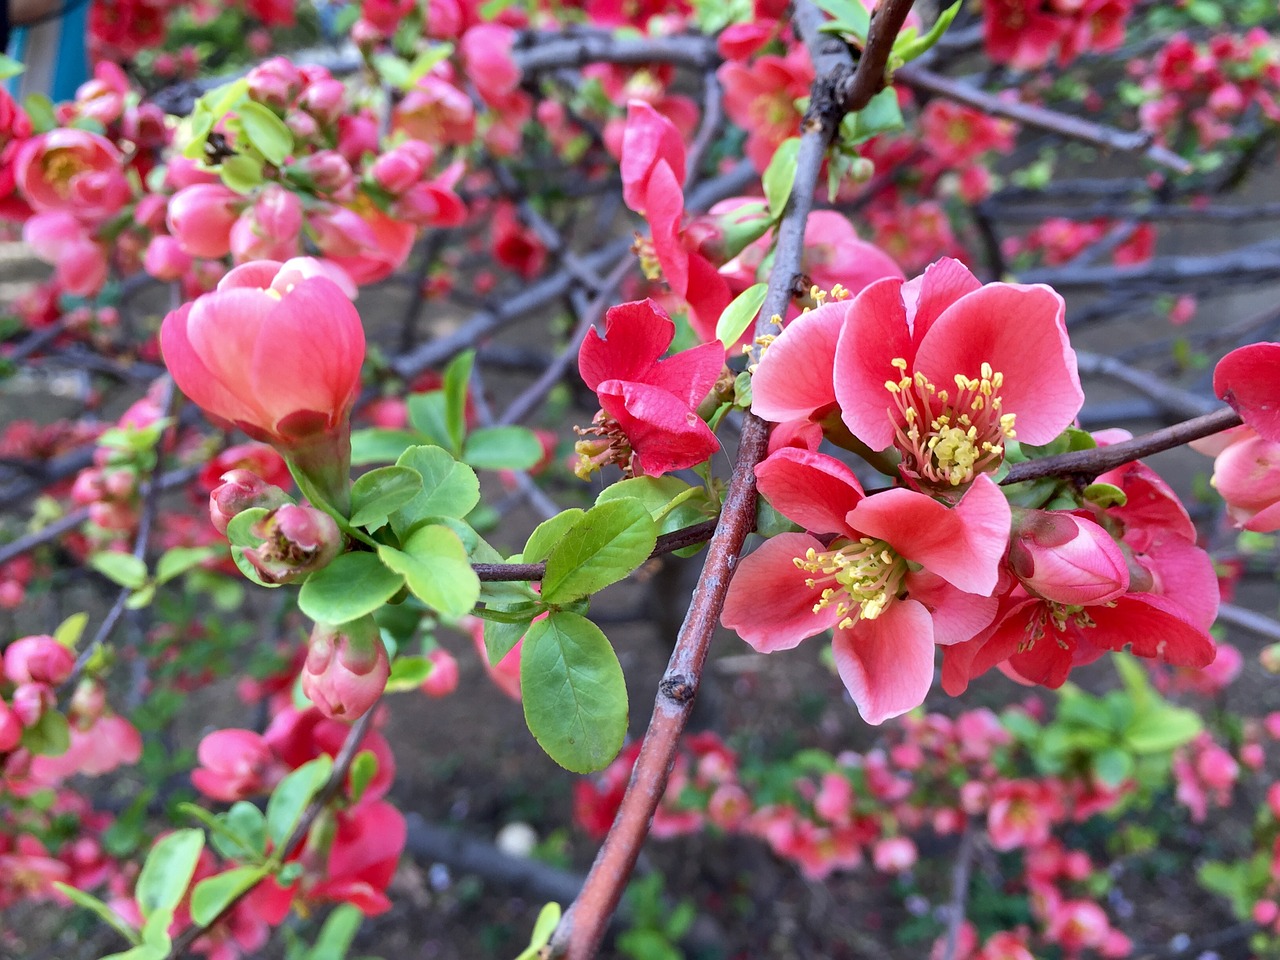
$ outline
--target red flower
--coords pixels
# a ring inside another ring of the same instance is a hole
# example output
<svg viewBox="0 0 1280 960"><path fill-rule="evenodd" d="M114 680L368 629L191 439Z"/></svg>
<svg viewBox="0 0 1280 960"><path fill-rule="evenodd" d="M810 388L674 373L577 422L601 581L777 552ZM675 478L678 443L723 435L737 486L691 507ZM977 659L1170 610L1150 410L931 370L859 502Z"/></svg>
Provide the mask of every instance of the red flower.
<svg viewBox="0 0 1280 960"><path fill-rule="evenodd" d="M675 327L667 314L651 299L614 306L606 314L606 337L590 330L579 353L579 369L585 384L597 393L602 407L591 428L581 432L600 438L578 442L580 458L579 475L587 475L609 461L626 470L647 475L659 475L703 462L720 449L717 439L695 410L716 383L723 367L723 347L716 341L661 359L674 337Z"/></svg>
<svg viewBox="0 0 1280 960"><path fill-rule="evenodd" d="M1230 352L1218 363L1214 373L1214 388L1216 395L1232 406L1246 423L1267 440L1280 443L1280 342L1250 344Z"/></svg>

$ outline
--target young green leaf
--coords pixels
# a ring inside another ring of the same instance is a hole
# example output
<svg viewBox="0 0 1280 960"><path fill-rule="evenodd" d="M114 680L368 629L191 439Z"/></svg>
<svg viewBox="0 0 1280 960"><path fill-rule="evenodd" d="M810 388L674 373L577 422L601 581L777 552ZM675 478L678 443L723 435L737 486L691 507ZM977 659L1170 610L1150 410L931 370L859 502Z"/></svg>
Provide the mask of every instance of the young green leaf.
<svg viewBox="0 0 1280 960"><path fill-rule="evenodd" d="M351 462L353 466L360 466L372 463L394 463L407 448L421 442L421 437L415 431L372 428L353 430L351 438L352 446Z"/></svg>
<svg viewBox="0 0 1280 960"><path fill-rule="evenodd" d="M553 934L560 921L562 913L560 904L552 902L544 905L536 918L529 945L514 960L537 960L544 948L548 945Z"/></svg>
<svg viewBox="0 0 1280 960"><path fill-rule="evenodd" d="M579 508L570 508L542 522L529 537L522 554L522 562L535 563L545 560L552 550L564 537L573 526L585 515L585 511Z"/></svg>
<svg viewBox="0 0 1280 960"><path fill-rule="evenodd" d="M429 525L416 530L405 540L402 551L385 545L379 546L379 556L385 565L403 576L411 592L431 608L452 619L457 619L469 613L479 599L480 583L468 560L465 547L453 531L441 525Z"/></svg>
<svg viewBox="0 0 1280 960"><path fill-rule="evenodd" d="M136 884L134 895L142 916L148 918L158 911L172 911L181 903L189 885L205 842L204 832L198 829L189 828L175 831L157 841L146 858Z"/></svg>
<svg viewBox="0 0 1280 960"><path fill-rule="evenodd" d="M414 527L431 517L464 518L480 500L479 483L474 471L468 466L457 461L444 449L434 446L418 446L407 449L398 460L397 465L414 469L422 477L423 489L408 503L391 514L392 527L403 540Z"/></svg>
<svg viewBox="0 0 1280 960"><path fill-rule="evenodd" d="M266 812L266 824L267 834L280 858L286 856L290 852L280 849L299 822L307 806L326 782L332 771L333 761L328 755L322 755L296 769L279 782L268 801Z"/></svg>
<svg viewBox="0 0 1280 960"><path fill-rule="evenodd" d="M543 456L542 444L534 433L526 428L518 426L481 427L467 435L462 448L462 459L474 468L496 470L502 469L517 470L528 470L540 462Z"/></svg>
<svg viewBox="0 0 1280 960"><path fill-rule="evenodd" d="M250 142L262 155L266 160L276 166L281 166L293 150L294 142L293 135L288 126L268 107L255 101L247 99L237 106L237 113L243 130Z"/></svg>
<svg viewBox="0 0 1280 960"><path fill-rule="evenodd" d="M190 910L193 921L200 926L208 926L232 902L251 889L266 876L268 869L264 866L240 866L207 878L196 884L192 892Z"/></svg>
<svg viewBox="0 0 1280 960"><path fill-rule="evenodd" d="M140 933L108 905L90 894L62 882L54 881L52 886L77 905L92 912L118 932L133 945L141 943Z"/></svg>
<svg viewBox="0 0 1280 960"><path fill-rule="evenodd" d="M77 612L69 616L54 630L53 637L63 646L71 650L75 649L84 632L89 618L86 612Z"/></svg>
<svg viewBox="0 0 1280 960"><path fill-rule="evenodd" d="M100 551L91 555L88 562L91 567L116 584L129 589L138 589L147 581L147 567L145 562L134 554L112 551Z"/></svg>
<svg viewBox="0 0 1280 960"><path fill-rule="evenodd" d="M564 536L547 557L547 567L542 583L542 599L548 603L561 604L589 595L625 577L648 559L656 543L657 527L644 503L632 498L603 503L590 509Z"/></svg>
<svg viewBox="0 0 1280 960"><path fill-rule="evenodd" d="M349 552L339 556L327 566L313 573L303 584L298 596L298 605L304 614L316 621L334 624L344 623L375 611L399 591L404 584L404 577L389 568L375 554L366 552Z"/></svg>
<svg viewBox="0 0 1280 960"><path fill-rule="evenodd" d="M716 329L716 338L725 346L726 350L731 349L743 336L759 312L764 302L768 287L767 283L758 283L749 287L740 294L725 308L718 321Z"/></svg>
<svg viewBox="0 0 1280 960"><path fill-rule="evenodd" d="M225 554L222 547L173 547L160 556L157 562L155 580L157 584L163 584L189 571L209 559Z"/></svg>
<svg viewBox="0 0 1280 960"><path fill-rule="evenodd" d="M523 706L527 725L535 738L552 759L572 772L587 773L602 769L617 755L625 738L628 713L625 680L616 656L605 635L589 619L561 610L530 626L522 649L520 674Z"/></svg>
<svg viewBox="0 0 1280 960"><path fill-rule="evenodd" d="M475 357L475 350L466 350L451 361L445 371L443 389L445 400L445 416L451 450L456 456L461 454L463 441L466 431L466 409L468 390Z"/></svg>
<svg viewBox="0 0 1280 960"><path fill-rule="evenodd" d="M412 500L423 488L422 477L409 467L395 465L371 470L362 475L353 483L351 493L352 512L349 520L353 526L375 528L385 522L390 513Z"/></svg>
<svg viewBox="0 0 1280 960"><path fill-rule="evenodd" d="M791 193L797 167L797 161L800 139L793 136L779 145L762 177L762 184L771 216L776 219L781 218Z"/></svg>

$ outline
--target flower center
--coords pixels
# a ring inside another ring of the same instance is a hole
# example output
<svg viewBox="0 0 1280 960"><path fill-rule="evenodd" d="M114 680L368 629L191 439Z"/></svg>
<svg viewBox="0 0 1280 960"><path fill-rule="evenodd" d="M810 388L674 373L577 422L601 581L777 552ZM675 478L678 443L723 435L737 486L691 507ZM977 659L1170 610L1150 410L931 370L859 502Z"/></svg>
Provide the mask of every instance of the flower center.
<svg viewBox="0 0 1280 960"><path fill-rule="evenodd" d="M902 374L901 380L885 382L895 405L887 410L897 424L895 444L904 456L901 467L904 473L925 484L954 487L972 481L977 474L996 468L1003 458L1005 440L1015 436L1014 414L1002 414L999 392L1004 376L983 362L978 380L956 373L954 390L939 389L920 372L910 376L906 375L907 361L898 357L891 362Z"/></svg>
<svg viewBox="0 0 1280 960"><path fill-rule="evenodd" d="M1045 636L1047 626L1051 623L1057 645L1066 651L1072 648L1064 636L1070 623L1080 629L1088 629L1097 625L1084 606L1046 601L1027 624L1024 640L1019 644L1018 653L1024 653L1032 649L1038 641Z"/></svg>
<svg viewBox="0 0 1280 960"><path fill-rule="evenodd" d="M831 550L819 553L810 547L804 556L792 559L798 569L817 575L806 580L806 585L813 589L821 589L821 597L812 610L816 613L835 603L838 616L843 617L838 625L843 628L851 627L857 619L876 619L897 595L908 568L906 560L884 541L864 537L857 541L847 541Z"/></svg>
<svg viewBox="0 0 1280 960"><path fill-rule="evenodd" d="M635 475L632 464L633 450L618 421L601 410L594 417L591 426L586 428L574 427L575 433L584 438L575 442L575 452L578 458L573 471L580 479L587 480L605 465L612 464L619 466L627 478Z"/></svg>
<svg viewBox="0 0 1280 960"><path fill-rule="evenodd" d="M84 169L86 165L74 151L63 149L50 151L43 160L43 170L47 179L61 197L66 197L69 192L71 180Z"/></svg>

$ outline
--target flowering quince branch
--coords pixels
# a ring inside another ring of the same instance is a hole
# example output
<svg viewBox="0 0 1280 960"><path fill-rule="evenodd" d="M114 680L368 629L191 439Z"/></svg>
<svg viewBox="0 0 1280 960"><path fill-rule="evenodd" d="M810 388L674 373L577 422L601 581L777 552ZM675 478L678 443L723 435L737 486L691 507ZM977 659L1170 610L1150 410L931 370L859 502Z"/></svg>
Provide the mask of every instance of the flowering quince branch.
<svg viewBox="0 0 1280 960"><path fill-rule="evenodd" d="M582 960L594 957L636 862L671 769L678 739L693 708L711 638L725 602L732 572L746 538L754 526L756 503L754 471L767 452L768 426L759 418L747 413L719 522L710 542L702 574L659 689L627 791L581 891L554 932L550 955ZM860 109L884 84L888 50L912 6L912 0L889 0L874 18L871 36L843 103L830 99L836 79L851 69L847 52L815 53L816 76L796 162L795 181L779 231L774 264L756 332L761 337L776 329L773 317L785 312L800 265L805 227L821 164L844 111ZM798 28L807 43L816 38L813 28L816 10L805 0L795 4Z"/></svg>

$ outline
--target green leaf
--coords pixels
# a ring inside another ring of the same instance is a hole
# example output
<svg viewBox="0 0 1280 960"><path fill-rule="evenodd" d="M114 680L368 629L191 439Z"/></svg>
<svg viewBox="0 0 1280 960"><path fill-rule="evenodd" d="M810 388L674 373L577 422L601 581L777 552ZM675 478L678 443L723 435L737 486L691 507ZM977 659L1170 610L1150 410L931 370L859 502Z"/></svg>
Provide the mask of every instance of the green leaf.
<svg viewBox="0 0 1280 960"><path fill-rule="evenodd" d="M0 53L0 80L6 80L19 75L25 70L25 66L19 61L4 54Z"/></svg>
<svg viewBox="0 0 1280 960"><path fill-rule="evenodd" d="M480 500L479 482L474 471L468 466L457 461L444 449L434 446L417 446L407 449L398 460L397 465L414 469L422 477L423 490L404 506L391 514L392 527L403 540L413 528L431 517L464 518Z"/></svg>
<svg viewBox="0 0 1280 960"><path fill-rule="evenodd" d="M145 562L132 554L112 551L101 551L90 556L88 562L91 567L116 584L129 589L138 589L146 582L148 573Z"/></svg>
<svg viewBox="0 0 1280 960"><path fill-rule="evenodd" d="M145 919L159 911L172 911L180 904L190 883L205 842L204 834L200 829L189 828L178 830L162 838L155 843L147 857L138 878L134 893L140 912Z"/></svg>
<svg viewBox="0 0 1280 960"><path fill-rule="evenodd" d="M60 711L49 709L42 713L37 723L24 729L21 736L21 745L34 755L61 756L70 748L69 725L65 716Z"/></svg>
<svg viewBox="0 0 1280 960"><path fill-rule="evenodd" d="M848 124L842 125L841 142L851 146L862 143L878 135L900 130L905 126L895 88L889 86L871 98L863 109L855 114L850 115ZM844 131L848 126L849 132Z"/></svg>
<svg viewBox="0 0 1280 960"><path fill-rule="evenodd" d="M378 762L376 754L371 750L362 750L354 758L349 770L349 788L350 802L353 807L358 804L368 786L376 775L378 770Z"/></svg>
<svg viewBox="0 0 1280 960"><path fill-rule="evenodd" d="M421 52L414 60L408 75L408 83L410 87L426 75L438 64L449 58L454 53L454 46L449 43L439 43L431 46Z"/></svg>
<svg viewBox="0 0 1280 960"><path fill-rule="evenodd" d="M404 578L389 568L373 553L358 551L342 554L328 565L312 574L303 584L298 596L298 606L308 617L319 622L334 624L344 623L375 611L398 592L404 584Z"/></svg>
<svg viewBox="0 0 1280 960"><path fill-rule="evenodd" d="M47 132L58 126L57 116L51 99L43 93L35 92L27 95L23 101L23 108L31 121L34 133L38 134Z"/></svg>
<svg viewBox="0 0 1280 960"><path fill-rule="evenodd" d="M266 508L256 507L239 512L229 521L226 533L228 541L233 547L240 547L251 548L259 546L264 540L252 532L252 528L267 516L269 512Z"/></svg>
<svg viewBox="0 0 1280 960"><path fill-rule="evenodd" d="M520 677L525 720L533 736L552 759L572 772L587 773L603 769L620 751L627 729L627 695L623 673L609 641L596 625L577 614L561 611L531 625L522 647Z"/></svg>
<svg viewBox="0 0 1280 960"><path fill-rule="evenodd" d="M797 168L797 160L800 141L799 137L791 137L778 146L762 178L762 184L771 215L776 219L782 216L791 192Z"/></svg>
<svg viewBox="0 0 1280 960"><path fill-rule="evenodd" d="M237 111L242 128L250 143L271 163L276 166L282 165L294 148L293 134L288 127L269 107L252 100L246 100L238 105Z"/></svg>
<svg viewBox="0 0 1280 960"><path fill-rule="evenodd" d="M409 65L402 59L392 54L381 53L373 56L373 64L380 78L386 83L401 90L406 90L412 84Z"/></svg>
<svg viewBox="0 0 1280 960"><path fill-rule="evenodd" d="M597 498L597 504L627 498L639 500L658 524L658 533L669 533L708 519L702 508L706 503L705 489L694 487L675 477L669 475L660 477L637 477L617 482L605 488ZM671 504L679 497L687 498L671 508Z"/></svg>
<svg viewBox="0 0 1280 960"><path fill-rule="evenodd" d="M958 13L962 5L961 0L958 1L942 11L928 33L921 37L911 39L904 43L895 42L891 57L898 59L905 63L917 58L933 47L942 37Z"/></svg>
<svg viewBox="0 0 1280 960"><path fill-rule="evenodd" d="M815 0L815 5L832 16L835 22L823 25L822 30L826 32L837 32L852 36L861 43L865 43L870 28L870 16L866 8L857 0Z"/></svg>
<svg viewBox="0 0 1280 960"><path fill-rule="evenodd" d="M157 561L155 578L156 584L163 584L189 571L202 563L219 555L225 555L220 547L175 547L165 551Z"/></svg>
<svg viewBox="0 0 1280 960"><path fill-rule="evenodd" d="M1203 723L1199 715L1189 709L1164 705L1148 709L1138 714L1124 732L1124 741L1136 753L1145 754L1170 752L1194 739L1203 730Z"/></svg>
<svg viewBox="0 0 1280 960"><path fill-rule="evenodd" d="M516 622L507 622L485 619L483 630L486 653L490 664L495 666L504 658L526 633L532 618L540 609L535 606L530 606L528 619L522 619Z"/></svg>
<svg viewBox="0 0 1280 960"><path fill-rule="evenodd" d="M196 804L187 802L179 803L176 808L178 812L197 820L207 828L211 846L223 857L234 860L260 860L265 850L265 827L262 812L246 801L238 801L228 813L216 814ZM248 824L243 811L246 807L251 810L253 818Z"/></svg>
<svg viewBox="0 0 1280 960"><path fill-rule="evenodd" d="M427 678L431 674L432 662L423 656L400 656L392 664L390 674L386 688L387 693L401 692L418 688Z"/></svg>
<svg viewBox="0 0 1280 960"><path fill-rule="evenodd" d="M354 526L375 528L385 523L391 512L408 503L423 489L422 477L411 468L397 465L374 469L360 476L353 484L351 493L352 511L349 522Z"/></svg>
<svg viewBox="0 0 1280 960"><path fill-rule="evenodd" d="M372 463L391 463L397 460L407 448L421 442L420 436L415 432L407 430L394 430L375 428L367 428L353 431L351 436L352 444L351 462L354 467Z"/></svg>
<svg viewBox="0 0 1280 960"><path fill-rule="evenodd" d="M716 337L728 351L739 341L759 312L764 302L768 288L767 283L756 283L739 294L723 311L716 325Z"/></svg>
<svg viewBox="0 0 1280 960"><path fill-rule="evenodd" d="M445 417L451 448L455 455L461 453L463 440L466 432L466 405L468 389L475 358L475 350L466 350L451 361L445 371L443 390L445 398Z"/></svg>
<svg viewBox="0 0 1280 960"><path fill-rule="evenodd" d="M545 560L552 550L564 537L573 526L585 515L585 510L578 508L570 508L542 522L533 532L528 539L522 554L522 562L535 563Z"/></svg>
<svg viewBox="0 0 1280 960"><path fill-rule="evenodd" d="M1122 784L1133 772L1133 759L1131 755L1118 748L1111 748L1098 753L1093 759L1093 770L1096 776L1105 784L1110 787L1115 788Z"/></svg>
<svg viewBox="0 0 1280 960"><path fill-rule="evenodd" d="M479 599L480 583L468 560L466 550L456 533L442 525L429 525L414 531L403 544L403 551L385 545L379 546L379 556L387 566L403 576L411 592L430 608L451 619L457 619L469 613Z"/></svg>
<svg viewBox="0 0 1280 960"><path fill-rule="evenodd" d="M590 509L567 533L548 555L546 572L542 582L542 599L549 603L560 604L589 595L625 577L648 559L656 543L657 528L644 504L635 499L622 499L601 504Z"/></svg>
<svg viewBox="0 0 1280 960"><path fill-rule="evenodd" d="M267 835L274 846L276 854L282 858L289 853L281 848L298 824L307 806L326 782L332 771L333 761L328 755L323 755L298 768L281 780L273 792L268 802L266 812L266 823Z"/></svg>
<svg viewBox="0 0 1280 960"><path fill-rule="evenodd" d="M363 915L358 908L351 904L345 902L334 909L324 923L314 945L307 955L307 960L344 960L362 921Z"/></svg>
<svg viewBox="0 0 1280 960"><path fill-rule="evenodd" d="M252 888L265 877L268 871L265 866L241 866L207 878L196 884L192 892L190 907L191 916L195 923L206 927L234 901Z"/></svg>
<svg viewBox="0 0 1280 960"><path fill-rule="evenodd" d="M75 904L90 911L118 932L132 944L136 945L141 942L140 934L136 929L104 902L90 894L62 882L54 881L53 886Z"/></svg>
<svg viewBox="0 0 1280 960"><path fill-rule="evenodd" d="M445 396L443 390L434 390L424 393L411 395L406 402L410 425L432 444L446 449L450 446L449 431L447 423ZM416 442L421 443L423 439L419 438Z"/></svg>
<svg viewBox="0 0 1280 960"><path fill-rule="evenodd" d="M462 459L474 468L497 470L527 470L538 464L543 458L543 447L535 434L527 428L517 426L482 427L470 433L465 439L462 449Z"/></svg>
<svg viewBox="0 0 1280 960"><path fill-rule="evenodd" d="M53 634L55 640L65 647L74 651L85 630L89 618L87 612L78 612L67 617L55 630Z"/></svg>
<svg viewBox="0 0 1280 960"><path fill-rule="evenodd" d="M1127 502L1127 496L1122 489L1112 484L1095 482L1085 487L1082 493L1084 499L1102 508L1119 507L1125 506Z"/></svg>
<svg viewBox="0 0 1280 960"><path fill-rule="evenodd" d="M543 906L536 919L528 947L517 956L514 960L536 960L541 955L541 951L548 945L560 921L562 913L560 905L554 901Z"/></svg>
<svg viewBox="0 0 1280 960"><path fill-rule="evenodd" d="M265 855L267 838L265 814L257 806L250 802L241 800L234 803L222 817L227 830L239 840L241 845L254 857ZM242 855L234 859L243 859Z"/></svg>
<svg viewBox="0 0 1280 960"><path fill-rule="evenodd" d="M264 182L264 177L261 162L251 156L241 154L223 159L218 169L219 175L225 185L230 189L241 194L248 194Z"/></svg>

